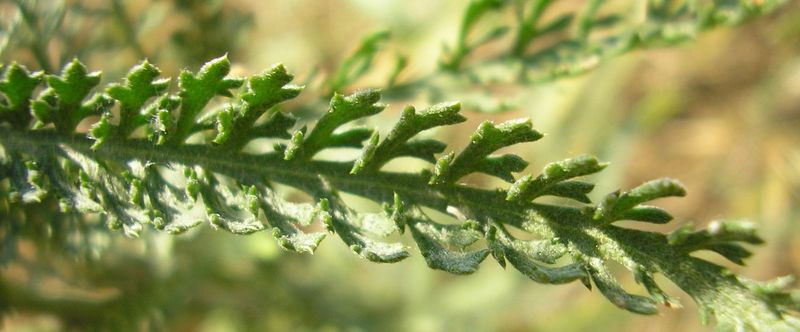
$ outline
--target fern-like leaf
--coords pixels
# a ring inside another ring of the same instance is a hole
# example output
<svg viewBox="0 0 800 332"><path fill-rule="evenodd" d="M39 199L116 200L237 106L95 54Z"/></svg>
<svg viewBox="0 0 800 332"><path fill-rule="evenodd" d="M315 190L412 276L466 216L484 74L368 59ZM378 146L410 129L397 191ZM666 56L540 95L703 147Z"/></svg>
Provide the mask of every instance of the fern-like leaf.
<svg viewBox="0 0 800 332"><path fill-rule="evenodd" d="M686 194L678 181L666 179L649 182L630 190L613 192L595 206L587 196L594 186L574 178L598 172L607 166L591 157L581 156L547 165L541 175L514 177L528 164L516 155L492 156L497 149L542 138L528 120L481 124L463 151L435 156L446 148L442 142L412 139L422 130L463 122L458 103L441 103L419 112L408 106L385 139L371 129L348 127L352 121L382 112L379 90L361 90L349 95L333 95L329 109L311 129L301 128L289 134L294 121L274 106L297 96L303 88L291 84L292 78L280 64L246 80L227 77L231 65L225 57L210 61L196 74L182 72L177 96L165 94L168 80L158 78L158 69L146 62L134 68L124 84L114 84L90 97L101 78L76 60L66 66L61 76L46 75L46 87L37 97L29 97L41 80L16 64L5 71L0 90L4 96L0 129L0 179L9 204L35 203L50 195L59 199L63 211L99 214L110 228L135 236L147 227L178 234L205 222L218 229L242 235L270 230L284 249L312 253L326 234L314 229L316 224L337 235L354 253L373 262L396 262L411 255L404 244L381 241L387 234L409 230L429 267L457 274L472 274L489 254L504 266L508 263L535 282L557 284L580 280L586 287L597 289L616 306L640 314L655 314L660 304L675 308L678 302L659 288L654 275L663 274L695 299L706 317L713 317L722 329L797 330L800 326L796 313L799 305L797 294L783 291L790 278L761 284L730 273L725 268L692 255L697 250L712 250L740 265L750 253L743 244L760 244L751 224L739 222L717 222L702 231L683 226L669 235L621 227L615 223L621 219L664 224L673 218L665 211L641 204L659 198ZM411 173L390 172L381 169L389 160L407 155L434 163L432 169ZM609 265L613 260L628 269L649 294L631 294L618 283ZM458 182L476 171L514 183L508 188L482 189ZM385 204L383 213L356 212L339 195L342 191ZM344 147L362 149L359 157L352 161L330 161L319 157L319 151ZM269 152L245 152L245 144L264 137L288 139ZM311 203L289 203L275 188L277 183L309 194ZM536 200L547 195L569 198L583 204L577 207L541 203ZM454 216L452 223L444 224L427 217L424 207ZM76 131L76 124L101 114L90 133ZM221 109L205 110L214 97L230 98ZM532 239L515 238L511 229L527 233ZM246 82L239 98L231 91ZM114 104L119 105L119 114L112 113Z"/></svg>
<svg viewBox="0 0 800 332"><path fill-rule="evenodd" d="M739 24L753 17L774 11L789 1L775 0L732 2L707 1L701 2L680 0L672 1L617 2L613 3L602 0L587 0L569 4L575 8L565 11L552 0L533 0L517 1L495 0L472 0L467 3L453 47L445 47L441 63L442 68L455 72L466 69L475 76L486 64L515 62L520 69L519 78L536 81L549 81L560 77L580 75L596 67L603 60L638 49L674 45L694 38L700 33L718 26ZM495 43L496 56L469 61L475 50L488 43ZM517 22L495 22L488 18L500 16L511 6ZM501 37L508 32L515 34L509 44ZM465 66L469 62L476 62L477 66Z"/></svg>

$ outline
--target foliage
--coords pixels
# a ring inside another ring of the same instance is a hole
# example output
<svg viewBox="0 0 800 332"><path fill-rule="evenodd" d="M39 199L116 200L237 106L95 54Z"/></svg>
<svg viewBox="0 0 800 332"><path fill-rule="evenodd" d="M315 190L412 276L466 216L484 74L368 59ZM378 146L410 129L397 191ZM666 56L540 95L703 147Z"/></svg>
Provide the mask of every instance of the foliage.
<svg viewBox="0 0 800 332"><path fill-rule="evenodd" d="M536 282L558 284L579 280L590 289L593 283L614 305L639 314L655 314L659 303L673 307L677 303L657 286L653 274L662 273L697 300L705 317L714 317L721 328L793 329L800 322L788 313L798 308L797 296L780 291L786 279L760 284L726 272L724 268L690 255L697 250L712 250L738 264L751 253L739 243L760 244L750 224L731 221L717 222L702 231L683 227L667 235L617 226L620 219L663 224L673 219L666 211L642 203L664 197L685 195L677 180L663 179L649 182L628 191L611 193L594 206L586 195L594 186L574 178L601 171L606 165L589 156L580 156L547 165L539 176L515 179L512 173L522 171L528 164L516 155L492 155L500 148L542 138L527 120L482 123L461 152L434 156L447 148L438 140L413 140L420 131L464 121L458 103L437 104L420 111L408 106L383 141L375 130L346 125L358 119L375 115L384 109L378 90L361 90L349 95L333 95L329 110L312 128L289 132L294 121L275 106L297 96L303 87L290 84L292 77L281 64L246 79L228 77L230 62L225 56L208 62L197 74L186 71L180 74L178 95L162 94L169 81L158 78L159 70L146 61L132 69L123 84L112 84L103 92L90 95L101 74L89 72L83 64L73 60L60 75L41 75L12 63L1 85L9 103L3 108L2 175L12 187L8 202L39 203L49 193L58 197L62 212L99 213L109 227L135 237L146 224L169 233L181 233L203 222L235 234L250 234L270 228L283 249L312 253L327 233L306 230L304 226L318 219L329 233L336 234L355 254L374 262L396 262L410 255L404 245L375 239L408 229L430 268L458 274L471 274L490 253L503 267L507 262ZM651 296L634 295L622 289L609 270L608 261L617 261L634 274ZM381 167L395 158L408 156L435 163L435 168L414 173L384 172ZM480 189L458 181L476 171L514 183L509 189ZM345 203L338 192L351 193L384 204L384 213L359 213ZM339 147L363 148L356 161L344 162L315 158L321 150ZM286 202L273 188L273 182L289 186L313 196L313 204ZM268 152L248 153L247 144L261 138L290 139ZM215 95L233 98L227 106L199 119L204 108ZM454 224L440 224L427 217L424 207L446 213L460 219ZM584 203L576 206L537 202L541 196L561 197ZM77 125L91 116L101 116L88 133L76 132ZM509 229L522 230L535 240L512 235ZM48 87L32 98L37 83L44 81ZM237 99L229 91L247 83ZM133 134L143 127L146 138ZM37 124L29 126L31 112ZM119 115L110 110L118 103Z"/></svg>
<svg viewBox="0 0 800 332"><path fill-rule="evenodd" d="M173 1L147 1L141 2L148 10L138 13L122 0L102 1L68 1L10 0L10 4L16 10L0 27L0 56L18 59L29 54L33 57L38 68L51 72L77 57L83 59L101 54L117 57L129 54L132 61L143 58L161 62L174 57L180 62L179 66L200 65L205 60L224 53L235 55L235 46L237 39L229 36L239 36L252 22L252 16L237 9L226 6L220 1L177 0ZM151 39L155 33L168 36L168 43L151 47L145 45L144 40ZM107 72L123 74L129 64L122 68L105 68ZM215 25L213 30L203 28Z"/></svg>
<svg viewBox="0 0 800 332"><path fill-rule="evenodd" d="M684 225L668 234L641 230L638 223L667 224L673 217L667 212L645 202L687 194L678 181L669 179L652 180L630 190L612 192L595 204L588 196L595 185L579 178L602 171L608 165L586 154L546 165L540 174L518 176L529 164L522 156L495 153L511 145L542 139L528 119L481 123L461 152L449 151L445 143L421 136L422 131L465 122L459 102L438 103L421 110L407 105L389 132L357 126L385 111L381 89L361 89L342 95L372 68L377 54L390 35L383 31L365 37L350 57L345 58L323 85L328 111L299 130L287 109L309 108L294 101L304 89L280 63L247 78L231 77L231 64L226 55L208 62L198 72L182 71L175 84L147 59L130 70L123 82L103 85L101 73L91 71L75 58L58 75L48 70L48 60L38 61L44 72L32 72L16 62L2 68L0 111L0 232L4 238L0 264L16 259L16 241L33 233L44 233L49 245L77 252L100 250L95 236L116 228L134 238L148 227L171 234L185 233L203 223L240 236L269 231L285 250L312 254L326 237L336 235L356 255L372 262L393 263L410 256L406 243L387 240L407 231L430 268L457 274L472 274L490 254L504 269L508 264L536 283L559 284L579 281L589 289L596 288L614 305L637 314L656 314L659 306L680 307L679 301L662 290L655 278L663 275L689 294L700 308L704 323L713 317L720 329L792 330L800 328L798 292L783 290L794 280L788 276L764 283L748 280L694 254L710 250L741 266L751 254L745 245L763 243L746 221L714 221L705 230ZM783 2L702 4L664 1L646 7L646 21L614 30L625 19L617 12L603 11L603 1L588 1L582 12L558 15L542 22L553 1L515 1L519 25L492 27L482 38L470 38L479 23L513 3L477 0L468 3L454 48L446 51L441 63L442 73L475 74L495 62L519 70L518 79L530 80L532 70L545 70L539 82L583 73L599 61L641 47L672 45L720 24L734 24L777 8ZM430 83L426 78L404 82L396 80L407 59L398 56L385 93L390 95ZM499 40L509 31L515 31L510 48L494 58L474 59L473 51ZM613 275L616 263L629 270L648 295L630 293ZM388 171L386 166L410 157L431 163L431 168L400 172ZM497 178L510 184L501 188L472 185L468 177L477 173ZM382 211L359 211L342 192L382 204ZM342 148L361 149L353 160L332 159L328 153ZM0 282L0 298L17 299L28 296ZM108 317L108 325L150 314L140 307L125 318ZM201 21L219 22L224 16L198 10ZM551 35L561 39L540 50L534 42ZM141 57L134 33L127 31L129 46ZM174 39L186 45L194 34L180 31ZM29 45L36 59L48 40ZM125 21L124 8L115 0L116 17ZM152 296L165 290L155 286L140 296ZM36 209L56 207L61 211L53 216ZM197 9L195 2L183 1L177 7ZM295 199L298 194L311 198L305 202ZM18 1L22 14L28 2ZM13 305L0 301L0 309Z"/></svg>
<svg viewBox="0 0 800 332"><path fill-rule="evenodd" d="M643 3L611 3L601 0L590 0L585 3L582 11L562 13L557 10L556 1L548 0L518 1L494 0L472 0L466 8L454 49L446 48L442 66L451 70L459 70L468 56L481 46L497 40L510 31L514 33L509 47L504 45L498 55L488 59L481 59L482 62L507 61L514 63L520 68L519 76L524 79L549 80L560 77L578 75L592 69L604 59L637 49L672 45L691 39L699 33L721 25L740 23L754 16L767 13L784 4L782 0L737 3L731 2L654 1ZM510 26L505 23L493 26L478 38L472 37L483 19L508 7L512 7L516 17L516 25ZM552 39L543 45L539 40Z"/></svg>

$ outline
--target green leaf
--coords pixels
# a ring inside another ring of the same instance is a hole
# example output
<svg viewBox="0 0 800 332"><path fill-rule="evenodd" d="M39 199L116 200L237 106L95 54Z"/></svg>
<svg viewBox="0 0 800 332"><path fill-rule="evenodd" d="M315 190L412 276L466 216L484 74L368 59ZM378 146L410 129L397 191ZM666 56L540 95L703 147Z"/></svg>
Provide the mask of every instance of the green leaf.
<svg viewBox="0 0 800 332"><path fill-rule="evenodd" d="M407 156L415 157L425 160L434 161L434 153L440 153L444 148L444 144L437 141L427 140L408 142L410 138L425 130L440 126L455 124L467 120L458 113L461 107L459 103L442 103L430 107L418 113L410 106L405 108L400 119L385 139L378 144L379 137L376 132L370 140L355 163L351 173L356 174L365 169L372 171L378 170L390 160L398 157Z"/></svg>
<svg viewBox="0 0 800 332"><path fill-rule="evenodd" d="M214 177L206 176L204 181L200 181L199 191L207 210L209 221L215 226L235 234L245 235L257 232L265 229L265 225L258 218L259 205L257 192L254 186L242 188L240 191L230 191L227 186L221 184Z"/></svg>
<svg viewBox="0 0 800 332"><path fill-rule="evenodd" d="M352 130L341 133L333 133L336 129L346 123L381 112L386 106L378 103L381 96L378 90L369 89L357 91L350 95L346 96L335 94L330 103L330 110L321 118L310 132L306 135L300 132L296 132L292 144L287 151L286 159L291 160L297 158L303 160L309 160L318 152L324 148L342 146L361 147L361 142L371 136L371 130Z"/></svg>
<svg viewBox="0 0 800 332"><path fill-rule="evenodd" d="M169 87L170 79L157 79L161 74L160 70L146 60L140 64L132 68L127 75L124 84L110 84L106 90L107 95L119 102L119 123L117 127L117 134L123 137L129 136L136 128L146 122L146 115L141 112L142 108L149 99L160 95Z"/></svg>
<svg viewBox="0 0 800 332"><path fill-rule="evenodd" d="M592 282L613 304L635 313L654 314L659 303L672 307L678 306L658 285L656 275L664 275L693 298L705 316L715 318L720 328L798 330L798 293L784 290L787 278L766 284L747 280L718 265L692 255L699 250L713 250L739 265L751 254L743 245L762 243L751 223L719 221L700 231L685 226L668 235L617 226L613 221L625 219L661 223L671 220L668 212L642 204L653 199L686 194L677 181L665 179L648 182L627 192L614 192L597 205L577 207L533 202L538 196L551 195L587 202L593 184L573 179L599 171L606 166L586 155L547 165L541 175L523 177L508 188L482 188L456 182L470 173L481 172L509 180L528 163L515 155L490 155L502 147L541 138L528 121L512 121L497 125L484 121L461 153L451 152L437 157L433 171L389 172L380 167L397 156L414 156L430 162L443 147L441 142L413 139L420 131L463 121L457 103L438 104L420 113L408 106L385 140L369 129L344 127L348 123L383 111L378 90L363 90L347 96L334 95L328 111L308 130L304 127L288 136L293 120L273 106L299 92L280 65L250 80L247 88L224 108L199 121L192 115L185 133L205 132L190 144L174 138L187 109L202 114L210 97L227 94L237 80L227 80L226 60L215 60L190 79L182 79L180 99L166 94L130 100L141 102L131 127L143 127L145 135L113 135L109 98L101 94L85 100L90 91L86 72L74 61L56 81L62 91L83 91L68 105L52 85L35 97L30 109L40 121L48 116L55 127L0 126L0 177L8 190L1 188L0 207L40 202L49 197L57 199L65 216L75 212L96 214L110 228L134 237L148 227L170 233L182 233L208 220L212 227L241 235L270 230L282 248L299 252L314 252L325 235L320 228L336 234L356 255L374 262L395 262L410 256L403 242L384 242L380 238L409 229L429 267L459 274L473 273L490 253L503 266L508 263L533 281L556 284L578 280L591 289ZM356 161L327 160L316 153L330 147L359 147L369 138ZM633 294L621 286L612 270L613 263L627 268L650 296ZM284 138L271 152L243 152L240 145L256 137ZM362 197L383 205L383 213L359 212L346 202L340 192ZM103 114L89 133L74 131L74 114ZM314 203L289 203L279 188L286 186L308 195ZM459 219L457 224L435 223L425 216L427 208ZM523 235L516 238L509 233L511 228ZM0 232L12 227L0 222Z"/></svg>
<svg viewBox="0 0 800 332"><path fill-rule="evenodd" d="M230 90L239 87L243 84L243 79L226 77L232 67L226 55L208 62L195 74L185 70L181 72L179 79L179 96L181 101L179 114L177 118L175 130L168 132L169 137L168 142L173 145L180 145L190 135L198 117L208 102L215 96L232 97Z"/></svg>
<svg viewBox="0 0 800 332"><path fill-rule="evenodd" d="M399 261L407 258L409 254L401 243L388 243L374 240L364 235L365 229L356 223L349 221L355 219L355 213L343 204L341 203L339 198L332 194L323 192L316 195L320 197L320 212L323 223L327 226L330 231L335 232L350 249L361 257L370 261L381 263L390 263Z"/></svg>
<svg viewBox="0 0 800 332"><path fill-rule="evenodd" d="M547 8L552 4L552 0L534 0L530 6L529 12L524 17L519 24L517 34L513 48L513 53L519 56L523 54L530 43L543 33L542 29L538 28L539 21Z"/></svg>
<svg viewBox="0 0 800 332"><path fill-rule="evenodd" d="M395 64L389 76L387 84L388 87L392 87L396 85L399 77L403 71L408 65L408 57L404 55L398 53L395 57Z"/></svg>
<svg viewBox="0 0 800 332"><path fill-rule="evenodd" d="M669 223L673 218L668 212L656 207L639 205L641 206L634 207L623 213L619 216L620 220L630 220L661 224Z"/></svg>
<svg viewBox="0 0 800 332"><path fill-rule="evenodd" d="M470 231L457 226L453 227L449 225L438 225L433 222L416 219L412 219L409 224L409 228L413 237L419 248L428 266L433 269L437 269L456 274L471 274L477 271L479 264L489 255L490 251L486 249L465 252L461 251L452 251L442 244L447 243L462 248L478 239L479 234L470 234Z"/></svg>
<svg viewBox="0 0 800 332"><path fill-rule="evenodd" d="M529 201L544 195L551 195L572 198L582 202L588 203L588 197L585 195L593 189L593 185L582 182L574 181L564 181L566 180L595 173L600 171L605 168L608 164L598 162L596 158L587 155L583 155L578 157L546 165L541 175L535 178L529 175L522 178L515 182L509 190L506 199L510 201Z"/></svg>
<svg viewBox="0 0 800 332"><path fill-rule="evenodd" d="M613 304L623 309L640 314L652 315L658 312L655 301L648 297L628 293L621 288L604 263L596 259L591 259L588 263L589 269L589 273L593 282L604 296Z"/></svg>
<svg viewBox="0 0 800 332"><path fill-rule="evenodd" d="M454 51L448 53L446 48L445 57L440 63L443 68L454 71L460 68L464 57L468 55L476 45L469 43L468 38L470 33L479 21L488 14L499 11L510 1L502 0L470 0L466 8L461 21L458 38ZM497 31L488 35L497 35Z"/></svg>
<svg viewBox="0 0 800 332"><path fill-rule="evenodd" d="M87 68L75 58L64 69L61 76L47 75L46 80L48 85L54 92L65 106L72 106L77 108L80 104L100 81L101 74L98 72L89 73Z"/></svg>
<svg viewBox="0 0 800 332"><path fill-rule="evenodd" d="M30 103L34 90L41 84L43 76L43 72L37 72L31 73L23 66L13 63L5 70L2 81L0 79L0 93L6 97L5 103L0 103L0 122L7 121L17 127L23 127L29 124L31 118Z"/></svg>
<svg viewBox="0 0 800 332"><path fill-rule="evenodd" d="M520 272L535 282L549 284L562 284L571 282L577 280L583 280L588 277L586 271L582 264L571 264L555 267L549 267L539 264L525 256L524 254L514 249L505 248L504 253L507 260Z"/></svg>
<svg viewBox="0 0 800 332"><path fill-rule="evenodd" d="M502 228L492 227L488 236L491 246L500 251L503 258L523 274L534 281L547 284L562 284L580 280L584 283L588 283L588 275L586 269L582 263L574 263L553 267L546 266L540 263L555 264L556 260L564 256L567 252L567 248L556 240L523 240L515 239Z"/></svg>
<svg viewBox="0 0 800 332"><path fill-rule="evenodd" d="M470 143L456 158L452 153L440 158L437 162L433 175L430 180L430 184L439 184L452 183L473 172L481 172L499 177L513 183L511 172L519 172L527 166L527 162L515 156L507 155L499 157L489 156L489 154L501 148L524 142L531 142L540 139L544 135L532 129L531 120L521 119L506 122L496 126L490 121L483 122L478 129L470 138Z"/></svg>
<svg viewBox="0 0 800 332"><path fill-rule="evenodd" d="M748 257L752 254L737 242L752 244L762 244L763 240L756 235L753 223L746 221L734 221L714 221L705 229L696 231L689 225L679 228L668 235L668 239L670 244L688 252L700 250L711 250L719 254L740 265L744 265L743 259Z"/></svg>
<svg viewBox="0 0 800 332"><path fill-rule="evenodd" d="M137 166L141 169L139 176L143 194L147 198L145 207L148 215L155 228L163 230L171 234L178 234L183 233L202 223L206 218L206 212L201 204L197 202L184 190L170 184L158 171L155 164Z"/></svg>
<svg viewBox="0 0 800 332"><path fill-rule="evenodd" d="M260 137L282 137L289 134L285 132L295 123L292 119L280 113L274 106L298 96L304 87L289 84L294 77L288 73L282 64L278 64L259 75L248 78L246 90L241 97L244 104L240 107L231 107L217 115L218 127L218 133L213 142L221 144L221 148L234 149L239 149L252 139ZM266 120L260 126L255 126L255 122L267 112Z"/></svg>
<svg viewBox="0 0 800 332"><path fill-rule="evenodd" d="M652 274L642 267L633 271L636 282L644 286L652 298L654 300L671 308L680 308L681 306L678 300L666 294L657 284Z"/></svg>
<svg viewBox="0 0 800 332"><path fill-rule="evenodd" d="M36 127L41 127L52 122L61 133L68 133L74 131L79 122L89 116L102 114L113 105L113 101L105 95L97 94L84 102L96 85L100 82L101 76L99 72L89 73L87 68L79 60L75 59L64 67L61 76L49 75L45 77L48 87L41 95L32 102L32 112L37 121Z"/></svg>
<svg viewBox="0 0 800 332"><path fill-rule="evenodd" d="M41 202L47 192L42 186L41 179L41 174L35 162L23 162L18 153L12 152L10 156L11 160L10 170L8 170L11 181L17 191L9 193L12 201L20 201L26 203L36 203Z"/></svg>
<svg viewBox="0 0 800 332"><path fill-rule="evenodd" d="M159 145L165 144L168 138L168 133L174 132L176 124L174 120L171 116L180 105L180 99L176 97L164 95L156 100L142 111L145 118L150 120L140 125L149 124L146 128L149 139Z"/></svg>
<svg viewBox="0 0 800 332"><path fill-rule="evenodd" d="M594 220L610 223L615 221L626 219L660 223L668 222L672 218L665 212L649 207L644 207L633 209L639 204L660 198L676 196L680 197L686 194L685 190L678 181L670 179L660 179L645 183L629 191L621 193L617 192L607 195L602 202L598 205L594 214Z"/></svg>
<svg viewBox="0 0 800 332"><path fill-rule="evenodd" d="M716 27L737 25L755 17L773 12L790 1L785 0L704 2L698 3L687 1L649 1L641 6L628 3L620 5L604 6L609 1L599 0L583 1L567 10L556 1L546 0L512 1L486 0L473 0L468 3L453 42L444 46L439 66L449 74L455 74L482 84L496 84L498 80L519 84L550 82L562 78L585 74L607 60L640 49L660 47L671 47L694 40L703 32ZM466 58L471 56L481 46L489 41L493 43L491 50L473 58L468 66L464 65ZM505 21L488 23L488 16L516 17L516 23L509 27ZM517 72L517 75L497 75L498 67ZM514 38L500 38L509 28L515 32Z"/></svg>
<svg viewBox="0 0 800 332"><path fill-rule="evenodd" d="M341 92L365 74L366 74L371 67L374 60L383 43L387 41L390 37L390 31L378 31L364 37L355 51L343 60L337 70L333 75L329 84L331 92Z"/></svg>

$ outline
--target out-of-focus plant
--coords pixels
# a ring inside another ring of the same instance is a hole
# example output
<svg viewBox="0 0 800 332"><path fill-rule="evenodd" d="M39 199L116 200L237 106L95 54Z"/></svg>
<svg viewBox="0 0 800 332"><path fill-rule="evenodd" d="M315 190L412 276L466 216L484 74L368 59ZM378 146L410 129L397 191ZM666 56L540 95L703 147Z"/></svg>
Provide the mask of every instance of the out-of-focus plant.
<svg viewBox="0 0 800 332"><path fill-rule="evenodd" d="M113 53L114 58L128 53L131 59L147 58L153 61L163 62L167 59L178 62L174 67L202 65L203 61L225 53L236 55L238 39L244 37L243 33L252 23L252 15L230 6L224 6L222 1L197 1L193 0L126 2L122 0L100 1L67 1L11 0L7 6L8 12L4 13L9 19L0 26L3 38L0 44L0 57L21 62L30 57L35 61L31 65L49 72L66 64L74 58L86 59L101 54ZM119 71L123 75L125 68L113 68L117 63L110 61L103 61L107 71ZM146 45L144 39L153 39L154 35L166 35L170 38L157 38L160 44ZM154 31L157 27L166 31Z"/></svg>

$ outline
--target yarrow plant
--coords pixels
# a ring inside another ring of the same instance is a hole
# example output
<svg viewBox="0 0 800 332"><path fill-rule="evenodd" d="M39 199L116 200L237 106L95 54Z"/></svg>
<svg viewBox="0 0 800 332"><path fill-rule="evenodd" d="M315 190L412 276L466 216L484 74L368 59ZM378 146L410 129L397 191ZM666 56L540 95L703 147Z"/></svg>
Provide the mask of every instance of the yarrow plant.
<svg viewBox="0 0 800 332"><path fill-rule="evenodd" d="M493 155L497 149L542 138L528 120L481 123L462 152L446 152L446 145L438 141L414 138L420 131L465 121L458 103L440 103L421 110L407 106L391 131L382 137L377 131L348 125L356 120L383 112L378 89L332 96L329 109L311 129L291 130L295 120L274 106L298 96L302 89L281 64L246 79L227 77L231 66L226 56L210 61L198 73L182 72L177 95L165 93L170 81L159 77L159 69L146 61L132 69L122 84L111 84L102 92L91 94L101 78L76 60L67 65L59 76L30 72L18 64L7 67L0 88L7 100L2 110L0 175L13 189L6 198L11 204L40 202L47 195L57 196L62 212L101 213L109 227L135 237L146 224L169 233L181 233L204 222L236 234L249 234L269 229L284 249L311 253L328 234L336 234L354 253L372 262L393 263L410 256L404 244L383 242L377 238L396 232L410 232L429 267L457 274L471 274L490 255L502 266L509 264L535 282L557 284L579 281L597 289L616 306L639 314L655 314L660 304L675 308L677 301L660 290L653 275L662 274L691 295L700 307L704 318L714 317L722 328L796 329L800 321L789 313L798 308L798 295L781 291L791 278L761 283L742 278L720 266L690 255L699 250L711 250L740 265L751 253L741 245L762 243L750 223L730 221L713 222L706 230L683 226L666 235L616 226L616 221L625 220L662 224L673 219L665 210L643 204L659 198L685 195L682 185L671 179L654 180L629 190L610 193L596 205L587 198L594 185L575 178L601 171L607 165L587 155L548 164L540 174L515 177L528 163L514 154ZM650 296L630 294L618 284L608 265L612 260L625 266L647 290ZM387 172L381 167L397 157L412 157L432 162L433 168L407 173ZM354 194L384 204L384 213L359 213L344 203L338 192ZM476 172L494 176L512 184L507 188L479 188L458 182L465 176ZM338 147L362 148L360 156L350 163L315 158L320 151ZM275 184L287 185L310 195L316 204L286 202L273 188ZM249 153L246 144L261 138L284 139L266 153ZM424 207L457 216L457 223L441 224L425 216ZM219 96L232 98L227 107L205 114L204 110L211 99ZM578 202L577 206L540 203L542 196L557 196ZM76 130L79 124L94 116L100 116L87 133ZM303 230L315 220L325 226L325 232ZM527 232L534 240L517 238L510 229ZM235 98L231 90L244 85L244 91ZM39 83L47 87L37 95L33 95Z"/></svg>
<svg viewBox="0 0 800 332"><path fill-rule="evenodd" d="M135 238L146 226L174 235L204 224L239 235L270 231L284 250L312 254L324 238L334 235L357 255L371 262L396 263L411 255L406 244L386 241L388 235L408 233L430 268L457 274L472 274L489 255L503 267L510 266L535 282L550 284L578 282L603 294L614 305L637 314L656 314L661 306L679 308L679 300L663 292L655 278L663 275L691 296L699 306L704 323L713 318L720 329L787 331L800 329L800 294L783 290L794 280L789 276L762 283L741 277L723 267L693 255L699 251L712 251L739 265L752 254L744 245L762 243L750 222L717 220L702 230L685 224L666 234L619 226L620 220L664 225L673 219L669 213L648 203L656 199L686 195L680 182L670 179L653 180L631 189L612 192L596 203L587 196L595 187L581 178L601 171L608 165L587 154L547 164L540 173L517 176L529 163L515 154L496 154L502 148L543 138L527 119L481 123L462 150L454 151L438 140L417 138L425 130L465 122L459 102L445 102L422 108L405 107L388 133L354 125L385 110L380 89L362 89L349 94L333 93L327 111L311 125L298 128L284 105L304 90L282 64L275 65L260 74L244 78L232 77L227 55L207 62L198 72L182 71L177 80L177 93L170 93L172 82L147 60L132 68L123 82L101 86L101 73L91 71L77 59L67 64L60 73L32 72L16 62L2 68L0 111L0 183L3 209L55 199L63 216L77 216L60 231L85 228L80 215L99 215L108 227ZM572 18L560 18L541 27L535 24L550 1L538 1L522 19L525 28L519 31L511 53L525 57L527 43L570 22ZM457 70L474 46L465 37L476 19L503 2L471 1L457 46L442 63L444 69ZM362 59L368 67L373 51L363 47L328 87L339 92L364 71L358 64ZM612 274L611 262L623 265L647 291L647 296L626 291ZM405 172L388 171L385 165L404 156L429 162L431 167ZM382 204L381 213L358 211L346 203L340 193L352 194ZM509 184L498 188L477 187L461 181L473 172L493 176ZM350 161L330 160L320 153L335 148L360 149L358 156ZM0 225L10 249L19 224L5 217ZM311 196L311 203L291 202L278 187L288 187ZM451 216L449 224L432 220L430 210ZM585 38L589 28L599 22L583 20L578 38ZM541 199L548 196L562 198L563 205ZM586 12L595 13L600 2L594 0ZM212 100L226 99L222 107L213 107Z"/></svg>

